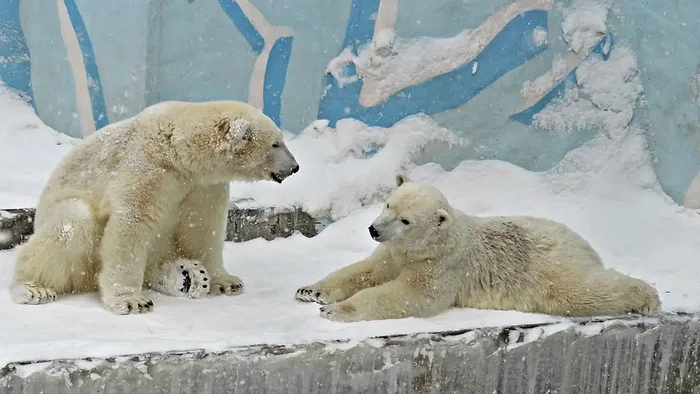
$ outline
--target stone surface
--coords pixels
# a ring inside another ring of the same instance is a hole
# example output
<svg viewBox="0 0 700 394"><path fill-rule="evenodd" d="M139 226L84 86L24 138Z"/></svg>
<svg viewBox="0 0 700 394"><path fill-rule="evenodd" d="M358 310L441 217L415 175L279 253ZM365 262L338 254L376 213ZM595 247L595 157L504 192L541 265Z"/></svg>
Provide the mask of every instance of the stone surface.
<svg viewBox="0 0 700 394"><path fill-rule="evenodd" d="M260 237L270 240L280 237L288 237L296 231L298 231L307 237L312 237L316 235L316 220L311 216L299 208L281 209L267 209L237 208L229 210L228 217L227 240L237 242L241 242Z"/></svg>
<svg viewBox="0 0 700 394"><path fill-rule="evenodd" d="M279 237L287 237L297 231L308 237L314 237L317 233L316 220L307 213L298 208L288 209L274 209L270 208L252 209L241 209L233 207L228 212L227 241L242 242L261 237L269 240ZM10 249L23 242L33 233L34 208L27 209L16 209L0 210L0 249Z"/></svg>
<svg viewBox="0 0 700 394"><path fill-rule="evenodd" d="M19 244L27 240L29 236L33 233L33 227L34 209L9 209L7 210L0 210L0 250L6 249L10 249Z"/></svg>
<svg viewBox="0 0 700 394"><path fill-rule="evenodd" d="M581 321L569 324L551 324L483 329L375 338L357 343L344 341L283 346L261 345L214 353L201 350L163 354L145 354L104 359L64 360L8 364L0 374L0 393L303 393L375 393L590 394L700 393L700 322L696 316L665 315L658 318Z"/></svg>

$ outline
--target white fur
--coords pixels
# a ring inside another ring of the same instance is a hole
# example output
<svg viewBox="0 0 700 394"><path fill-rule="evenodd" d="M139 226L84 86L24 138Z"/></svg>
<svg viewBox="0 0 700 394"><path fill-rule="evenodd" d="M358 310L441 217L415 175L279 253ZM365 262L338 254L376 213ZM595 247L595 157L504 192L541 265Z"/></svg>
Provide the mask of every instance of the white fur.
<svg viewBox="0 0 700 394"><path fill-rule="evenodd" d="M38 304L52 301L57 295L99 290L105 307L118 314L146 312L152 309L153 302L141 294L143 284L168 295L199 298L212 289L211 294L239 294L243 287L242 281L224 270L222 256L229 199L229 182L233 180L255 181L272 179L280 182L298 170L296 161L283 142L281 132L273 122L258 109L245 103L233 101L215 101L202 103L166 102L151 106L135 117L106 126L68 154L54 171L43 191L36 212L34 235L19 250L12 293L15 301L22 304Z"/></svg>
<svg viewBox="0 0 700 394"><path fill-rule="evenodd" d="M315 284L297 290L296 296L298 300L323 304L320 316L332 320L348 322L352 321L434 316L451 307L464 307L519 311L571 316L618 315L631 313L652 314L661 310L657 291L645 282L604 267L598 254L584 239L563 224L541 218L521 216L483 218L467 215L450 205L442 193L433 187L409 182L403 174L396 178L398 187L388 199L384 210L372 224L369 231L380 244L368 258L332 273Z"/></svg>

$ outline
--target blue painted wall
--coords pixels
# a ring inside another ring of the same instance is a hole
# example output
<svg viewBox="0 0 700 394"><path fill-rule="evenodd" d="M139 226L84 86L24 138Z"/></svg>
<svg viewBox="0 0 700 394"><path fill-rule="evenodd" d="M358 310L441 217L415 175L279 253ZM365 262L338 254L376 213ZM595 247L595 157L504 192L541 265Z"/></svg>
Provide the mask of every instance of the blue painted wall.
<svg viewBox="0 0 700 394"><path fill-rule="evenodd" d="M4 0L0 6L0 80L27 96L47 124L67 134L81 136L80 110L76 102L86 93L95 128L137 113L147 105L166 99L201 100L224 99L248 100L254 90L265 112L284 128L297 133L317 117L333 122L349 116L373 125L387 126L418 111L432 115L440 124L470 138L472 144L463 150L444 153L454 162L465 158L503 159L535 171L550 168L568 152L593 136L591 130L574 133L544 133L529 125L533 116L562 92L566 83L576 83L573 72L539 102L521 111L521 83L536 78L551 68L552 57L565 51L566 45L561 39L561 5L568 5L570 0L556 1L550 10L527 10L514 17L471 62L398 92L376 107L363 107L358 100L362 81L341 86L325 70L328 62L346 48L357 49L372 40L380 0L250 0L246 2L234 0L62 0L69 17L69 27L60 17L56 1ZM614 0L614 12L609 15L610 32L595 49L604 56L603 46L623 42L635 49L647 101L645 109L636 113L637 121L647 130L661 185L676 202L683 202L690 184L700 170L700 103L691 84L700 71L700 33L700 8L700 3L687 0L672 2L641 2ZM464 29L479 27L487 18L513 1L483 0L399 0L395 30L397 37L452 37ZM76 55L87 78L87 92L82 93L75 87ZM72 53L65 43L66 27L75 35L80 53ZM548 44L540 45L532 41L534 29L548 29ZM351 64L346 71L350 74L356 72ZM479 72L471 72L477 62Z"/></svg>

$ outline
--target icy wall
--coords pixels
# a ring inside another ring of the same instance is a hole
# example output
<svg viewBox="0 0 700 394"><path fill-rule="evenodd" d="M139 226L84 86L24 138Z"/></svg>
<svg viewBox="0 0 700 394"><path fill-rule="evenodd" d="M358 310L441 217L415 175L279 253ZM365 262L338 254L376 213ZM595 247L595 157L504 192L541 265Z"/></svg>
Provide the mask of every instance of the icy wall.
<svg viewBox="0 0 700 394"><path fill-rule="evenodd" d="M285 0L2 0L0 7L0 80L27 95L46 124L74 136L87 135L105 124L130 116L149 104L168 99L239 99L258 105L282 127L296 134L316 118L328 119L332 125L340 118L353 117L371 125L388 126L411 114L422 112L433 116L438 123L468 138L471 144L457 151L444 152L442 162L448 166L466 158L505 160L533 170L546 170L561 160L564 155L610 125L610 117L598 122L584 114L587 108L621 115L616 127L641 127L647 135L659 179L666 192L676 201L693 208L700 207L700 16L700 3L692 0L664 1L520 0ZM561 101L580 102L583 118L574 127L540 115ZM593 62L617 62L612 70L601 69ZM614 86L613 94L599 87Z"/></svg>

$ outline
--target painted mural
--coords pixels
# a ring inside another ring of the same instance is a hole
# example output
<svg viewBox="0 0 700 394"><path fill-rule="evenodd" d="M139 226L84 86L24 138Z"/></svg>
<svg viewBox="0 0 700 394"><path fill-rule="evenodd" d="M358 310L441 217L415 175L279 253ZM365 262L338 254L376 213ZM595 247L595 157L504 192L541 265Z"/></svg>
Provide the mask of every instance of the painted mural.
<svg viewBox="0 0 700 394"><path fill-rule="evenodd" d="M87 136L108 123L130 116L156 101L168 99L240 99L262 108L280 126L296 133L315 118L328 119L332 127L339 119L353 117L371 125L388 127L407 116L418 113L441 116L445 114L464 113L461 117L446 115L445 119L469 120L469 116L478 116L483 109L472 103L483 92L497 89L506 77L519 84L538 73L528 64L538 64L540 74L550 68L541 59L561 50L550 45L561 33L554 33L552 0L480 1L478 6L455 0L437 0L429 7L417 0L344 0L335 2L311 1L209 0L151 1L136 5L123 0L101 5L85 0L46 0L39 3L28 0L4 0L0 8L0 79L31 102L48 125L74 136ZM347 61L335 69L329 69L330 62L365 56L369 48L379 54L369 62L381 60L382 46L396 38L387 32L406 38L425 35L455 39L460 37L461 29L471 29L465 37L479 42L435 67L424 67L409 78L391 75L373 79L353 61ZM527 130L538 113L576 82L576 69L589 55L607 59L614 43L612 31L581 51L563 53L565 68L548 89L523 99L517 90L504 90L494 100L515 104L497 113L496 126ZM570 149L584 142L588 136L569 136L543 164L528 164L527 159L494 151L494 157L538 170L553 165ZM700 187L690 185L694 175L684 185L670 184L673 199L695 205L700 199ZM56 95L67 83L72 86L71 93ZM532 134L541 146L547 144L544 137ZM421 23L443 18L445 23ZM57 42L47 42L47 37L61 37Z"/></svg>

